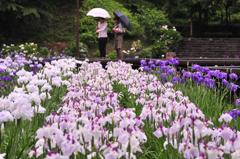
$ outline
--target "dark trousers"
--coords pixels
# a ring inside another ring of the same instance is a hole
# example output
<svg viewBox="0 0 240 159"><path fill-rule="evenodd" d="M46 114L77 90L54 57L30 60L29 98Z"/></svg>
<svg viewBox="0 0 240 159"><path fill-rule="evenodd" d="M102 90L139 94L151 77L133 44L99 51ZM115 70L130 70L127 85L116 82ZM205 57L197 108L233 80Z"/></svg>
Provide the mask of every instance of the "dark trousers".
<svg viewBox="0 0 240 159"><path fill-rule="evenodd" d="M100 57L106 57L106 52L107 38L98 38L99 49L100 53Z"/></svg>

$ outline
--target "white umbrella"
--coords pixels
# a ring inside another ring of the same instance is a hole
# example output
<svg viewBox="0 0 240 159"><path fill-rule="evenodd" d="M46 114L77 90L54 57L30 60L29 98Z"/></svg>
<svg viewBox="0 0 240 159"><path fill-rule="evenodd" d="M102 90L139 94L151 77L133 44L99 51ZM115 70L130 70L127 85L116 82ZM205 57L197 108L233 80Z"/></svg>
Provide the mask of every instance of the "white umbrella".
<svg viewBox="0 0 240 159"><path fill-rule="evenodd" d="M111 18L111 17L108 12L104 9L100 8L94 8L90 10L87 14L87 16L97 17L104 18Z"/></svg>

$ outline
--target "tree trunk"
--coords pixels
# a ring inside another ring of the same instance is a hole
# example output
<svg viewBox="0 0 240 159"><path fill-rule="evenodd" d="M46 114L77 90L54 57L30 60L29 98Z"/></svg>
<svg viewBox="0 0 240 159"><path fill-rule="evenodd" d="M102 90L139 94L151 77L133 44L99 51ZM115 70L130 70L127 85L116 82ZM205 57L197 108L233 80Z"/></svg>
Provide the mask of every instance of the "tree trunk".
<svg viewBox="0 0 240 159"><path fill-rule="evenodd" d="M209 15L208 10L204 10L204 24L208 24Z"/></svg>
<svg viewBox="0 0 240 159"><path fill-rule="evenodd" d="M226 23L227 25L229 21L228 20L228 8L229 7L225 6L225 13Z"/></svg>
<svg viewBox="0 0 240 159"><path fill-rule="evenodd" d="M224 14L222 10L221 11L221 24L225 23L224 22Z"/></svg>
<svg viewBox="0 0 240 159"><path fill-rule="evenodd" d="M80 47L79 45L80 41L80 33L79 31L80 27L80 15L79 11L80 7L80 2L79 1L81 0L76 0L76 57L80 57L80 51L79 53Z"/></svg>
<svg viewBox="0 0 240 159"><path fill-rule="evenodd" d="M231 25L231 8L229 6L228 13L228 20Z"/></svg>
<svg viewBox="0 0 240 159"><path fill-rule="evenodd" d="M202 10L199 10L199 22L202 23Z"/></svg>
<svg viewBox="0 0 240 159"><path fill-rule="evenodd" d="M193 35L193 28L192 17L190 20L190 37L194 36Z"/></svg>

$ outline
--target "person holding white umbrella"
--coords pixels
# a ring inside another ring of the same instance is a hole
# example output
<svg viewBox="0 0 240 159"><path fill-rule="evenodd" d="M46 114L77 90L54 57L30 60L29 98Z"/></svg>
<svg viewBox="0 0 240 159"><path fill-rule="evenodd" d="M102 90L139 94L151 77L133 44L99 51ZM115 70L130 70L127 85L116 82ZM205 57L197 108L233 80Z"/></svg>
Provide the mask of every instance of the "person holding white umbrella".
<svg viewBox="0 0 240 159"><path fill-rule="evenodd" d="M105 58L106 56L106 48L108 36L107 32L108 30L107 18L111 18L110 17L109 13L105 10L101 8L92 8L87 14L88 16L92 16L96 18L99 18L99 21L96 28L96 33L98 33L98 42L100 54L100 57Z"/></svg>
<svg viewBox="0 0 240 159"><path fill-rule="evenodd" d="M100 57L105 58L106 56L106 48L108 36L107 33L108 29L108 25L106 19L102 18L99 18L99 21L96 29L96 33L98 33L98 45L100 53Z"/></svg>

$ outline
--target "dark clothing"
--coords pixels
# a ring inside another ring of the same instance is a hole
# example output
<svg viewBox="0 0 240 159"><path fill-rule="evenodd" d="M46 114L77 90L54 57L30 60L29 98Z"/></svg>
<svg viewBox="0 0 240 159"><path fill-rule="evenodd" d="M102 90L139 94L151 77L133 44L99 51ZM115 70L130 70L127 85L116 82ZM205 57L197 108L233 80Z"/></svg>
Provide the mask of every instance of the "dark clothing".
<svg viewBox="0 0 240 159"><path fill-rule="evenodd" d="M99 49L100 53L100 57L106 57L106 52L107 38L98 38Z"/></svg>

